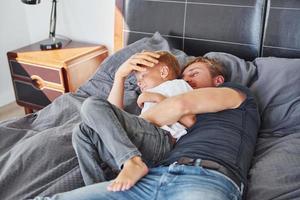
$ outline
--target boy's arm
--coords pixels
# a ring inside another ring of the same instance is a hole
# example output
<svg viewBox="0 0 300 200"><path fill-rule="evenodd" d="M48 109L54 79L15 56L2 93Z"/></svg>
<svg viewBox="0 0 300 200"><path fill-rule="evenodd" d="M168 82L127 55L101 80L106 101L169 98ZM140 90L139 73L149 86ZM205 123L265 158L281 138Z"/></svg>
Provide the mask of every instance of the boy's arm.
<svg viewBox="0 0 300 200"><path fill-rule="evenodd" d="M123 109L124 105L123 106L124 87L124 83L127 77L131 72L136 71L145 71L147 66L148 67L152 67L159 62L158 61L157 59L160 55L153 52L143 52L141 53L137 53L132 56L122 64L116 72L114 82L110 93L107 99L110 103L120 108L121 109Z"/></svg>
<svg viewBox="0 0 300 200"><path fill-rule="evenodd" d="M126 77L118 77L116 74L115 76L112 88L109 95L107 99L110 103L116 106L121 109L123 109L124 105L123 104L124 88L124 84Z"/></svg>

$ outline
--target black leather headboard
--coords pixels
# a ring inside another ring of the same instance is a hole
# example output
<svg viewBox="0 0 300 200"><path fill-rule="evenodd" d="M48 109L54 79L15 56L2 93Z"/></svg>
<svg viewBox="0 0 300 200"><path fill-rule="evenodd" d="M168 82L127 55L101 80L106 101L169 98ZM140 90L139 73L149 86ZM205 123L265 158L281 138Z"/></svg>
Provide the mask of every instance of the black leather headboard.
<svg viewBox="0 0 300 200"><path fill-rule="evenodd" d="M287 57L291 58L300 57L300 0L272 0L268 2L268 8L266 14L266 21L265 25L266 29L263 43L263 47L262 56L270 56Z"/></svg>
<svg viewBox="0 0 300 200"><path fill-rule="evenodd" d="M123 47L143 37L151 35L158 30L170 43L174 47L182 50L191 55L202 55L208 52L213 51L227 52L248 60L252 60L259 56L300 57L300 0L186 0L116 0L117 6L123 16L124 23L122 29Z"/></svg>

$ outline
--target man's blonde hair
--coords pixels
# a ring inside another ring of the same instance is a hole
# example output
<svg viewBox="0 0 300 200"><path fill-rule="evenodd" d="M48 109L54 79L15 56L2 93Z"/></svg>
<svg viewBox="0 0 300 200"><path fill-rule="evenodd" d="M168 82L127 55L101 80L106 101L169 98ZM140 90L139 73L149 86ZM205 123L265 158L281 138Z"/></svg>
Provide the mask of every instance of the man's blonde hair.
<svg viewBox="0 0 300 200"><path fill-rule="evenodd" d="M189 66L194 63L195 63L199 62L207 64L209 71L212 77L217 77L215 76L222 75L224 78L226 82L227 78L227 75L224 67L223 64L218 61L218 60L210 58L199 56L194 59L187 64L185 66L182 70L182 72Z"/></svg>
<svg viewBox="0 0 300 200"><path fill-rule="evenodd" d="M167 66L168 66L170 70L174 77L175 76L177 79L181 74L181 69L178 61L174 55L169 52L165 51L156 51L155 53L159 54L161 56L158 59L159 63L163 63Z"/></svg>

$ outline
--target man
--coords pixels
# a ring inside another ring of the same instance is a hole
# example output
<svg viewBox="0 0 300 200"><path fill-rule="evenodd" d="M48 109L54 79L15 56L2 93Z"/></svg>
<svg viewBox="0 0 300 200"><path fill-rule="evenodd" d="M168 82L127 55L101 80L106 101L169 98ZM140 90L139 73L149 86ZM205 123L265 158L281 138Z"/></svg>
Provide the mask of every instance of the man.
<svg viewBox="0 0 300 200"><path fill-rule="evenodd" d="M244 187L247 182L247 175L254 150L257 133L260 123L256 102L250 91L245 87L232 83L224 83L226 77L222 66L216 61L201 57L196 59L183 70L183 77L194 89L193 91L165 99L141 115L145 119L159 126L175 123L184 116L197 113L197 120L195 125L188 129L188 133L179 140L171 151L157 166L150 169L149 173L133 186L130 190L115 192L107 191L108 182L99 183L61 194L55 195L52 199L171 199L203 199L207 200L214 199L241 199ZM150 67L145 61L146 56L138 59L137 63L143 62Z"/></svg>

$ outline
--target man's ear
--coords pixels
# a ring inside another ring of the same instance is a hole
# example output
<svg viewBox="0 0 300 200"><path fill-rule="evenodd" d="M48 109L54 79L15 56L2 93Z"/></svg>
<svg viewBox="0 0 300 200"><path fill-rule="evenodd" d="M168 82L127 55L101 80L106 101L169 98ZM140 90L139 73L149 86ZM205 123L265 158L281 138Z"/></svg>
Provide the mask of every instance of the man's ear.
<svg viewBox="0 0 300 200"><path fill-rule="evenodd" d="M160 75L162 79L166 79L168 77L169 73L169 67L165 65L163 65L162 67L161 65L160 71Z"/></svg>
<svg viewBox="0 0 300 200"><path fill-rule="evenodd" d="M224 77L221 75L219 75L213 78L213 82L215 86L218 86L224 83Z"/></svg>

